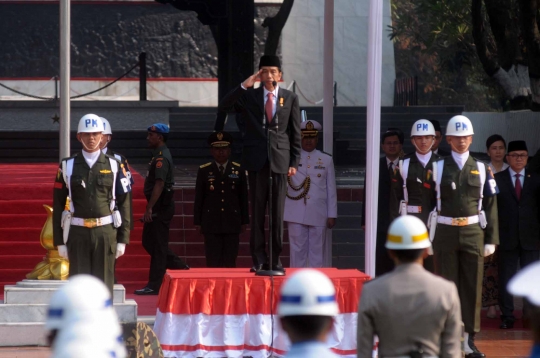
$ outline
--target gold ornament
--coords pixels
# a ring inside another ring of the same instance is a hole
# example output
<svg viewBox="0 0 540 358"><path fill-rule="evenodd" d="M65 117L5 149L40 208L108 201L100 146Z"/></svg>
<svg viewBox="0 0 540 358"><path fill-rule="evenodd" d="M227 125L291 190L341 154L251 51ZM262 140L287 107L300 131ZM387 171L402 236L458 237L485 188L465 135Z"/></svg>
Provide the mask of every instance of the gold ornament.
<svg viewBox="0 0 540 358"><path fill-rule="evenodd" d="M26 279L49 280L67 280L69 275L69 261L61 257L53 243L53 236L52 217L53 209L47 205L43 205L47 213L47 219L42 229L40 236L40 244L48 251L43 261L37 264L33 270L33 271L26 275Z"/></svg>

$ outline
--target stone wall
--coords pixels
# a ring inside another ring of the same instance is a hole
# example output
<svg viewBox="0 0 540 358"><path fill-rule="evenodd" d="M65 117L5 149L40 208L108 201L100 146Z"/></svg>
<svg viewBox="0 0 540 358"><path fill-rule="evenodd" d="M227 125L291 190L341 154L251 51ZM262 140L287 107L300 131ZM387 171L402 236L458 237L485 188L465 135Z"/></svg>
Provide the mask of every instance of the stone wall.
<svg viewBox="0 0 540 358"><path fill-rule="evenodd" d="M155 3L105 4L101 3L95 4L72 2L71 11L72 22L71 75L75 77L117 77L136 63L140 52L147 51L148 77L216 78L217 74L217 48L209 27L201 24L194 12L178 10L171 6ZM0 54L0 77L52 77L59 74L59 7L57 3L27 4L0 3L0 42L2 50ZM275 5L257 6L255 16L255 57L258 63L259 53L263 53L267 30L260 25L266 16L273 16L280 8ZM131 76L138 77L138 71L134 70Z"/></svg>

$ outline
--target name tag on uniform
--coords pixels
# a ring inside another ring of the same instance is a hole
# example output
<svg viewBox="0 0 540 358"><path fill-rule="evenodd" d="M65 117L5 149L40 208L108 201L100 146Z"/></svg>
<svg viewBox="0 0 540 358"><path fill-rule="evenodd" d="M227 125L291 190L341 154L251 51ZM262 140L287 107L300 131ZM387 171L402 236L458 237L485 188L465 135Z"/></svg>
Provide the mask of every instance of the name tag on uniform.
<svg viewBox="0 0 540 358"><path fill-rule="evenodd" d="M324 169L326 168L320 165L317 166L315 166L314 169Z"/></svg>
<svg viewBox="0 0 540 358"><path fill-rule="evenodd" d="M231 178L235 178L235 179L239 178L238 175L234 174L229 174L229 176L227 177Z"/></svg>

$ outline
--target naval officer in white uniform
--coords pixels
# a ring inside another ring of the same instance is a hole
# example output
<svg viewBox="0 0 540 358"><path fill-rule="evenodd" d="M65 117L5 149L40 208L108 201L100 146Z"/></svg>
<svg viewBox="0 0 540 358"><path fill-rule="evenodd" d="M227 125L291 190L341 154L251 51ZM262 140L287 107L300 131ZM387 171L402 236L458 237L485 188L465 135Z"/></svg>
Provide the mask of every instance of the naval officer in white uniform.
<svg viewBox="0 0 540 358"><path fill-rule="evenodd" d="M288 222L288 229L290 245L290 267L332 267L332 254L331 250L332 240L331 234L337 218L337 198L334 165L331 156L316 149L318 138L318 131L322 128L318 122L310 120L301 123L302 147L300 162L296 176L288 177L287 196L285 203L284 221Z"/></svg>

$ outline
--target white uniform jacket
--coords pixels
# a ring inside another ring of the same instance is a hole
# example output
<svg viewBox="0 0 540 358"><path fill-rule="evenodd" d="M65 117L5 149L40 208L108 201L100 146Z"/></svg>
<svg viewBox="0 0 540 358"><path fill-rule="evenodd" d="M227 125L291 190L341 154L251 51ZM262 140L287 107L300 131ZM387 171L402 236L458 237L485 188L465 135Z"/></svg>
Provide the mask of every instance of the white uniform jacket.
<svg viewBox="0 0 540 358"><path fill-rule="evenodd" d="M293 185L297 188L309 175L311 182L309 191L305 198L298 200L293 200L286 197L284 213L284 221L297 223L309 226L326 226L327 218L337 218L337 197L335 175L333 160L331 156L320 151L316 150L309 152L302 150L300 161L296 175L290 177ZM288 195L295 197L299 195L303 190L295 191L287 184Z"/></svg>

